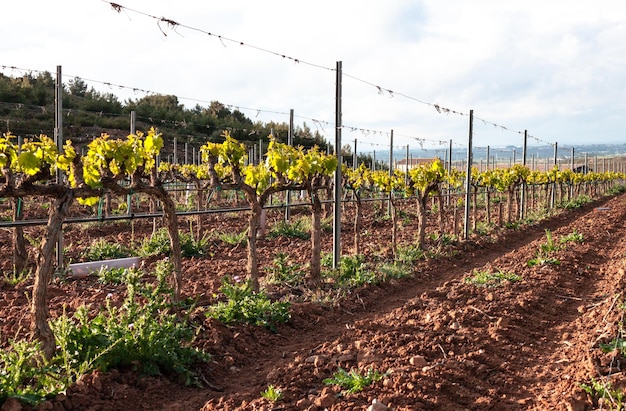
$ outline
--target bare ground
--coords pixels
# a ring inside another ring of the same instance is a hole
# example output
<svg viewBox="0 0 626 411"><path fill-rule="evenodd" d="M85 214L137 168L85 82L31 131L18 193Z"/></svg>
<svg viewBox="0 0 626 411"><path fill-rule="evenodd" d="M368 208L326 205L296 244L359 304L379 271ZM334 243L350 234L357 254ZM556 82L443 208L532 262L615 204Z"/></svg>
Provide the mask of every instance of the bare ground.
<svg viewBox="0 0 626 411"><path fill-rule="evenodd" d="M227 327L198 313L196 320L202 325L196 345L212 353L213 361L201 370L205 388L183 387L164 378L143 378L130 371L89 374L66 394L42 404L40 409L115 410L365 410L375 398L393 410L591 410L601 406L581 389L580 384L609 376L614 388L626 388L626 379L620 367L621 352L603 353L597 346L617 338L623 315L622 292L624 285L626 195L603 200L559 215L537 225L517 230L503 230L490 237L478 237L459 245L454 256L417 262L413 278L359 288L336 304L294 303L291 322L279 327L277 333L253 326ZM245 249L216 243L212 245L213 258L185 260L185 295L201 296L201 303L210 301L222 276L240 274L245 270ZM101 285L91 278L51 285L51 315L58 315L64 303L71 309L85 303L99 304L106 294L121 290ZM27 282L15 288L4 285L0 294L0 325L2 343L28 325L27 294L32 283ZM377 369L387 375L358 394L342 394L339 389L322 383L340 368ZM575 231L585 236L582 243L570 242L553 255L561 264L529 267L527 263L546 240L545 229L550 230L556 240ZM277 250L283 250L304 261L308 252L308 241L279 239L260 242L261 264L268 267ZM463 281L474 269L513 272L523 279L495 288L481 288ZM389 239L389 226L370 219L366 222L368 254L385 254ZM128 242L128 227L93 228L77 234L65 233L78 251L79 243L100 235ZM284 391L284 399L273 404L259 395L270 383ZM206 222L214 228L239 226L241 218L233 216ZM400 233L404 242L411 240L414 232L408 226ZM9 255L5 232L1 239L3 257ZM324 248L330 250L330 235L326 235ZM150 227L146 224L136 227L138 234Z"/></svg>

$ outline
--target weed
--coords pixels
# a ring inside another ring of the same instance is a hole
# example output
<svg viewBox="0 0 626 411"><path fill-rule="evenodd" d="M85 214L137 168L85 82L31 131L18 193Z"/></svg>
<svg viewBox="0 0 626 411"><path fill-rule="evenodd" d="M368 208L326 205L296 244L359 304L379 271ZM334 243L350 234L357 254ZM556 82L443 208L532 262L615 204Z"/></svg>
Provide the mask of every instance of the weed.
<svg viewBox="0 0 626 411"><path fill-rule="evenodd" d="M18 273L14 272L8 273L3 273L4 281L7 285L14 286L20 284L30 278L32 273L31 270L23 270Z"/></svg>
<svg viewBox="0 0 626 411"><path fill-rule="evenodd" d="M607 195L615 195L620 194L626 191L626 185L620 185L612 187L607 191Z"/></svg>
<svg viewBox="0 0 626 411"><path fill-rule="evenodd" d="M360 373L358 370L352 369L349 373L340 367L339 370L330 378L324 379L323 382L327 385L336 385L340 387L344 390L344 393L351 394L360 392L368 386L375 382L380 381L385 375L371 368L364 374Z"/></svg>
<svg viewBox="0 0 626 411"><path fill-rule="evenodd" d="M504 282L515 282L520 281L522 277L514 273L501 271L493 272L486 270L475 270L470 277L466 277L464 280L465 283L472 284L479 287L490 287L488 288L498 287L504 284Z"/></svg>
<svg viewBox="0 0 626 411"><path fill-rule="evenodd" d="M485 236L488 235L492 228L490 225L485 222L480 221L482 222L477 222L476 227L476 228L473 232L481 236Z"/></svg>
<svg viewBox="0 0 626 411"><path fill-rule="evenodd" d="M0 404L10 397L34 405L65 390L81 376L95 369L105 370L120 367L131 367L145 374L154 375L158 374L177 375L187 384L196 382L195 375L191 370L192 364L198 361L208 361L208 355L190 346L195 333L187 318L170 313L172 306L166 300L172 294L166 283L166 277L171 274L171 262L161 262L156 272L157 284L149 285L141 282L143 273L136 269L129 269L127 275L127 289L123 304L115 308L107 297L105 307L94 315L87 306L80 306L71 318L64 313L50 322L57 344L55 355L49 360L44 357L39 342L21 341L10 341L8 349L0 351Z"/></svg>
<svg viewBox="0 0 626 411"><path fill-rule="evenodd" d="M540 249L543 253L547 253L559 251L560 250L560 246L555 242L553 238L552 233L550 230L546 229L545 231L546 235L546 243L540 245Z"/></svg>
<svg viewBox="0 0 626 411"><path fill-rule="evenodd" d="M605 383L595 380L592 376L591 380L591 384L586 384L582 383L578 385L588 394L597 400L602 399L605 401L603 405L608 402L609 410L622 411L625 409L624 394L621 390L613 389L609 380Z"/></svg>
<svg viewBox="0 0 626 411"><path fill-rule="evenodd" d="M536 254L536 257L528 261L527 264L530 267L541 265L559 265L560 261L557 259L550 256L551 253L561 250L562 245L555 242L550 230L546 229L545 231L546 235L546 243L541 244Z"/></svg>
<svg viewBox="0 0 626 411"><path fill-rule="evenodd" d="M421 260L426 259L426 255L424 251L420 247L413 245L409 245L407 246L402 246L398 247L396 257L396 262L400 264L407 265L413 265L417 260Z"/></svg>
<svg viewBox="0 0 626 411"><path fill-rule="evenodd" d="M332 270L327 273L327 277L331 278L337 287L357 287L366 284L378 283L379 279L373 271L367 270L363 255L357 255L355 256L345 256L340 259L339 268L338 270Z"/></svg>
<svg viewBox="0 0 626 411"><path fill-rule="evenodd" d="M433 242L437 242L443 246L450 245L456 243L457 239L455 235L447 233L433 233L429 235L429 237Z"/></svg>
<svg viewBox="0 0 626 411"><path fill-rule="evenodd" d="M141 245L139 254L142 256L168 255L171 251L169 234L166 228L162 227L151 236L143 241ZM179 231L179 236L182 256L187 257L200 256L204 255L208 246L208 239L206 238L196 241L190 233L182 231Z"/></svg>
<svg viewBox="0 0 626 411"><path fill-rule="evenodd" d="M332 267L333 263L333 253L331 252L322 252L321 257L321 266L327 268L328 268Z"/></svg>
<svg viewBox="0 0 626 411"><path fill-rule="evenodd" d="M102 266L96 274L100 282L106 284L121 284L126 282L127 269L122 267L116 268L110 268L106 266Z"/></svg>
<svg viewBox="0 0 626 411"><path fill-rule="evenodd" d="M520 223L518 222L508 222L504 224L507 229L515 230L519 229L520 225Z"/></svg>
<svg viewBox="0 0 626 411"><path fill-rule="evenodd" d="M592 200L592 199L586 195L581 195L568 201L564 202L560 204L560 207L566 209L572 209L579 208L593 201Z"/></svg>
<svg viewBox="0 0 626 411"><path fill-rule="evenodd" d="M170 313L170 304L166 301L172 290L167 286L167 277L172 273L172 264L168 261L160 261L155 272L158 281L154 286L141 283L143 273L136 269L128 269L126 276L127 290L123 305L119 308L113 306L107 297L105 307L93 319L89 318L87 307L80 307L71 319L63 315L51 323L61 353L71 353L72 360L79 364L88 361L101 370L123 367L131 367L147 375L170 374L174 373L184 378L185 384L192 384L195 376L189 368L194 361L209 359L205 354L187 345L194 338L194 332L187 319Z"/></svg>
<svg viewBox="0 0 626 411"><path fill-rule="evenodd" d="M240 323L248 323L260 326L264 326L272 331L276 331L276 324L287 322L290 318L290 302L272 302L264 292L253 292L250 282L238 282L230 283L228 279L224 279L220 290L226 297L228 301L218 303L209 307L205 315L216 319L225 324Z"/></svg>
<svg viewBox="0 0 626 411"><path fill-rule="evenodd" d="M240 233L232 232L224 232L216 233L215 236L221 241L227 244L232 246L245 245L247 241L247 232L245 231Z"/></svg>
<svg viewBox="0 0 626 411"><path fill-rule="evenodd" d="M267 279L269 284L285 284L291 287L299 286L305 283L305 279L306 273L299 264L295 264L290 261L287 254L279 252L274 259L271 266L266 269L269 275Z"/></svg>
<svg viewBox="0 0 626 411"><path fill-rule="evenodd" d="M583 242L584 240L584 236L575 229L574 229L572 233L571 233L566 236L560 238L560 243L563 244L570 242Z"/></svg>
<svg viewBox="0 0 626 411"><path fill-rule="evenodd" d="M99 239L92 242L88 248L83 254L85 261L98 261L110 259L123 258L128 257L132 255L132 251L122 244L116 242L114 243L110 242L105 239Z"/></svg>
<svg viewBox="0 0 626 411"><path fill-rule="evenodd" d="M280 237L280 236L289 238L310 239L310 230L306 230L304 220L300 219L292 222L286 222L282 220L277 223L270 231L268 234L268 237L273 238Z"/></svg>
<svg viewBox="0 0 626 411"><path fill-rule="evenodd" d="M626 340L625 340L621 338L617 338L606 344L600 344L600 347L602 351L606 353L611 352L615 350L619 350L621 352L626 352Z"/></svg>
<svg viewBox="0 0 626 411"><path fill-rule="evenodd" d="M383 263L377 267L377 271L378 271L382 281L386 281L392 279L396 279L405 278L411 276L412 274L410 267L400 264L387 263Z"/></svg>
<svg viewBox="0 0 626 411"><path fill-rule="evenodd" d="M528 268L529 267L537 266L550 265L560 265L560 260L537 253L537 257L527 261Z"/></svg>
<svg viewBox="0 0 626 411"><path fill-rule="evenodd" d="M283 397L283 395L282 390L281 390L273 385L269 385L266 390L265 390L260 393L262 397L272 402L276 402L280 401Z"/></svg>

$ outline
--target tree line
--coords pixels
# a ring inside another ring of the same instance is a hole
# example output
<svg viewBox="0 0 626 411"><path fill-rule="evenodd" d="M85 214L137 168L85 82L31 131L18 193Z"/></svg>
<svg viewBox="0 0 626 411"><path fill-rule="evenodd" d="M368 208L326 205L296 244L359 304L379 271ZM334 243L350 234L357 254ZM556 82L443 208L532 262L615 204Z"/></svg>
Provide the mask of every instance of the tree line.
<svg viewBox="0 0 626 411"><path fill-rule="evenodd" d="M196 105L188 109L175 95L152 94L135 99L120 100L114 93L97 91L81 78L75 76L63 85L63 133L65 139L70 139L78 149L103 133L116 137L124 137L129 133L131 111L136 111L136 129L158 128L166 137L165 152L175 138L179 144L189 143L198 147L208 142L223 142L222 132L227 129L234 138L250 147L260 140L269 143L267 136L271 134L279 141L286 142L290 126L284 122L266 122L254 121L238 110L217 101L211 101L208 106ZM13 77L0 73L0 118L3 131L26 138L41 134L52 135L54 130L55 108L54 104L55 80L51 73L46 71ZM325 151L329 146L322 134L304 123L293 128L293 145L308 148L316 146Z"/></svg>

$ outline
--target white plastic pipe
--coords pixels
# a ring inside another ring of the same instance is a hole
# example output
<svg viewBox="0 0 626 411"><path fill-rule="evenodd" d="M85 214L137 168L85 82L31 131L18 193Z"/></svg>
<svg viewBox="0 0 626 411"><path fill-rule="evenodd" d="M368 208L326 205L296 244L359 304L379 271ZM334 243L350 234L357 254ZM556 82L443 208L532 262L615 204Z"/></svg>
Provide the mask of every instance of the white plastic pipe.
<svg viewBox="0 0 626 411"><path fill-rule="evenodd" d="M138 266L140 262L140 257L128 257L124 258L87 262L70 264L68 267L69 271L68 275L72 277L79 278L87 277L89 275L94 272L98 272L102 267L115 268L128 268Z"/></svg>

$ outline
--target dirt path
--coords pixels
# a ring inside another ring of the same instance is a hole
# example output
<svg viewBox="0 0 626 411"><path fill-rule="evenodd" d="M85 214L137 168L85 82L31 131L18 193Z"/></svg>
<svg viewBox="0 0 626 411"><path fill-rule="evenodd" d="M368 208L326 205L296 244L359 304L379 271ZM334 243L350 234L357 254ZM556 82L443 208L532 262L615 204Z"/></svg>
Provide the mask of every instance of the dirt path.
<svg viewBox="0 0 626 411"><path fill-rule="evenodd" d="M331 311L318 308L296 315L292 329L284 329L268 348L261 346L250 361L219 377L225 390L207 403L204 409L270 409L257 393L272 383L285 391L284 409L322 409L339 410L364 409L374 397L397 410L436 409L583 409L587 399L578 386L579 382L588 382L590 376L598 377L598 341L613 336L619 309L615 310L616 293L621 291L626 209L623 197L560 216L521 232L512 232L495 242L468 250L461 258L432 263L417 279L376 287L354 296L352 304ZM384 381L358 394L337 398L337 392L321 383L339 368L371 367L390 372ZM546 239L545 229L551 230L556 238L576 231L584 236L583 244L568 243L566 248L555 255L562 264L528 268L527 262ZM462 281L473 269L485 267L514 272L524 277L522 282L495 289L479 289ZM601 206L611 210L596 210Z"/></svg>
<svg viewBox="0 0 626 411"><path fill-rule="evenodd" d="M626 387L626 380L616 368L616 353L604 354L597 347L614 339L623 312L620 308L626 253L626 195L594 203L522 230L505 230L498 238L465 244L457 256L419 263L415 278L362 288L335 307L307 303L293 305L293 321L279 328L277 335L256 327L228 327L205 319L198 343L214 355L214 361L202 374L210 388L184 388L161 378L139 378L126 372L93 373L66 395L43 404L44 409L122 410L126 409L201 410L365 410L374 398L393 410L592 410L592 402L578 385L611 373L614 387ZM343 395L339 389L322 383L340 368L376 369L387 374L383 379L357 394ZM581 233L585 241L565 243L561 250L551 254L560 264L529 267L527 263L546 240L546 230L550 230L556 242L572 233ZM480 288L463 281L474 270L504 271L522 276L522 280L494 288ZM259 395L270 383L283 390L284 398L273 405Z"/></svg>

